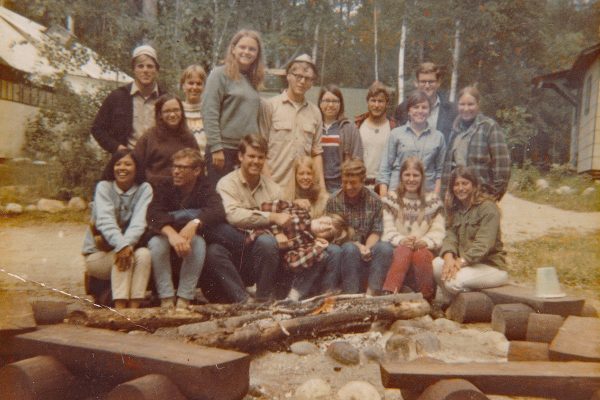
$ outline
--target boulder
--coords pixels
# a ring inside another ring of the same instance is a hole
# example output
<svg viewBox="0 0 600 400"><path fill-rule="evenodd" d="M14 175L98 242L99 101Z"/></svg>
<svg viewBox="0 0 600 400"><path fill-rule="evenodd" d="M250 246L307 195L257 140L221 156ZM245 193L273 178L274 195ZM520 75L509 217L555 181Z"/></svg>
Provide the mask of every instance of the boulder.
<svg viewBox="0 0 600 400"><path fill-rule="evenodd" d="M315 353L319 351L319 348L314 344L308 341L301 341L293 343L290 345L290 349L294 354L301 355L307 355Z"/></svg>
<svg viewBox="0 0 600 400"><path fill-rule="evenodd" d="M4 211L8 214L19 214L23 213L23 206L19 204L15 203L9 203L4 207Z"/></svg>
<svg viewBox="0 0 600 400"><path fill-rule="evenodd" d="M416 346L416 350L419 355L426 355L434 353L441 349L441 345L440 341L436 335L430 332L423 332L413 337Z"/></svg>
<svg viewBox="0 0 600 400"><path fill-rule="evenodd" d="M67 208L72 210L81 211L86 209L87 207L87 203L80 197L74 197L69 200L69 201L67 205Z"/></svg>
<svg viewBox="0 0 600 400"><path fill-rule="evenodd" d="M326 353L332 358L340 363L350 365L355 365L360 363L359 351L349 343L343 341L339 341L330 344L328 348Z"/></svg>
<svg viewBox="0 0 600 400"><path fill-rule="evenodd" d="M294 400L330 400L332 397L332 391L330 385L322 379L314 378L308 380L298 387L295 393Z"/></svg>
<svg viewBox="0 0 600 400"><path fill-rule="evenodd" d="M567 195L572 194L576 191L574 189L568 186L562 186L555 190L555 193L563 195Z"/></svg>
<svg viewBox="0 0 600 400"><path fill-rule="evenodd" d="M36 205L32 204L25 206L25 211L30 212L37 211L38 209Z"/></svg>
<svg viewBox="0 0 600 400"><path fill-rule="evenodd" d="M340 400L381 400L381 397L377 390L374 386L367 382L361 381L351 381L342 387L337 393L337 398Z"/></svg>
<svg viewBox="0 0 600 400"><path fill-rule="evenodd" d="M387 353L386 358L398 359L407 361L417 358L416 342L411 338L406 337L400 334L394 334L387 340L385 348Z"/></svg>
<svg viewBox="0 0 600 400"><path fill-rule="evenodd" d="M52 213L56 213L65 210L66 207L65 207L64 203L58 200L47 199L41 198L37 203L37 209L40 211Z"/></svg>
<svg viewBox="0 0 600 400"><path fill-rule="evenodd" d="M436 319L433 323L434 329L439 332L448 332L448 333L456 331L460 329L461 328L460 324L454 321L444 318L438 318L440 319Z"/></svg>
<svg viewBox="0 0 600 400"><path fill-rule="evenodd" d="M537 190L546 190L549 188L549 184L547 180L543 179L538 179L537 181L536 179L535 185Z"/></svg>
<svg viewBox="0 0 600 400"><path fill-rule="evenodd" d="M362 352L363 356L368 360L372 361L379 362L383 359L384 353L383 349L380 346L376 345L370 345L366 347L362 350Z"/></svg>
<svg viewBox="0 0 600 400"><path fill-rule="evenodd" d="M587 187L582 193L582 195L587 196L592 195L597 190L593 187Z"/></svg>

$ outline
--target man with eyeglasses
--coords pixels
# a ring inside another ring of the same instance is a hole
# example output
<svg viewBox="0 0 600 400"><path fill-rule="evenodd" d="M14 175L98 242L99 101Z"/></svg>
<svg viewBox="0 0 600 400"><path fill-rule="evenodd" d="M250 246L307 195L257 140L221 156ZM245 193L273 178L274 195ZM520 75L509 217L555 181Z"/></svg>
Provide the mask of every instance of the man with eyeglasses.
<svg viewBox="0 0 600 400"><path fill-rule="evenodd" d="M425 62L420 64L416 71L416 88L426 93L432 105L428 121L429 127L435 127L438 131L442 132L447 144L451 131L453 122L457 115L457 110L455 104L446 100L438 91L441 85L442 71L439 66L431 62ZM408 112L405 101L396 108L395 116L399 125L404 125L408 119Z"/></svg>
<svg viewBox="0 0 600 400"><path fill-rule="evenodd" d="M271 98L261 104L260 121L260 134L268 141L268 158L264 173L271 176L273 180L282 187L286 187L294 175L293 162L300 156L306 155L312 157L315 165L315 171L324 188L322 149L320 142L322 121L321 113L318 107L306 100L305 95L312 85L317 76L317 68L310 56L304 54L297 57L289 63L286 70L287 88L279 95Z"/></svg>
<svg viewBox="0 0 600 400"><path fill-rule="evenodd" d="M200 235L203 230L221 223L225 221L225 211L220 197L204 175L204 160L198 149L186 148L175 153L172 157L172 181L158 186L154 191L154 196L147 212L148 228L153 235L148 244L151 255L153 276L158 294L161 300L161 307L170 308L185 309L194 298L196 289L202 270L206 254L206 244L204 238ZM177 292L175 292L172 276L171 254L172 250L182 261Z"/></svg>
<svg viewBox="0 0 600 400"><path fill-rule="evenodd" d="M165 93L157 83L159 68L157 54L154 48L148 45L140 45L133 50L131 62L134 78L134 82L120 87L111 92L102 104L96 116L90 132L101 147L111 154L120 149L128 148L133 149L137 141L143 133L155 124L154 106L159 96Z"/></svg>

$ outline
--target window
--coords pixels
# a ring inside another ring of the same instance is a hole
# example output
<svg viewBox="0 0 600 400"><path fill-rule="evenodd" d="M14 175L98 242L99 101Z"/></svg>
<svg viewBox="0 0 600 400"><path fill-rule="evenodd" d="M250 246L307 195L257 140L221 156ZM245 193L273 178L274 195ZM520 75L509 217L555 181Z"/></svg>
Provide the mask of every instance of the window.
<svg viewBox="0 0 600 400"><path fill-rule="evenodd" d="M0 99L31 105L31 106L48 108L52 107L54 100L54 95L51 91L29 85L25 83L20 83L4 80L0 80Z"/></svg>

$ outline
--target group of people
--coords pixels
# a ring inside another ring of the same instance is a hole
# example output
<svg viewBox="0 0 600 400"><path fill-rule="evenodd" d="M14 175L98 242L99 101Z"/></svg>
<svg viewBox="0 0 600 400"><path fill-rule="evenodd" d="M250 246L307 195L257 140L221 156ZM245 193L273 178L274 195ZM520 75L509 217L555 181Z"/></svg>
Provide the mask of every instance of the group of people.
<svg viewBox="0 0 600 400"><path fill-rule="evenodd" d="M232 37L223 64L207 74L201 65L191 65L182 72L180 83L185 99L164 92L157 82L160 67L155 49L147 45L137 47L131 56L134 82L113 91L101 105L91 130L98 144L113 155L95 189L91 220L82 251L88 276L110 281L115 308L138 307L144 298L151 278L163 308L188 308L199 286L208 300L218 302L268 301L286 298L292 301L327 292L380 294L401 292L407 286L432 301L439 286L442 298L451 299L457 292L501 285L507 281L497 202L506 191L511 166L504 135L496 122L480 113L480 94L474 86L460 91L457 107L440 96L441 71L434 63L422 63L416 71L417 88L397 109L393 119L386 116L391 95L384 85L375 81L367 91L367 112L351 121L345 116L343 92L335 85L322 86L316 106L304 97L317 77L317 66L308 55L298 56L286 66L287 89L272 98L262 99L258 92L265 74L262 42L258 32L243 29Z"/></svg>

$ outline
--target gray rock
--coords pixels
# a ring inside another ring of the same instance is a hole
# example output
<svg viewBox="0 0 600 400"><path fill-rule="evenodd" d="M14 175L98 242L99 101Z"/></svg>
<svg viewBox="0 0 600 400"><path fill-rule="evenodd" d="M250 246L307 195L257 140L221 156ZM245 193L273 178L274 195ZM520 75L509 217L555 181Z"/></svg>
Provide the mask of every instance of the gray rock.
<svg viewBox="0 0 600 400"><path fill-rule="evenodd" d="M323 380L318 378L314 378L305 382L299 386L295 393L294 398L296 400L329 400L333 397L331 388L329 384Z"/></svg>
<svg viewBox="0 0 600 400"><path fill-rule="evenodd" d="M435 353L441 349L441 345L440 341L436 335L430 332L423 332L413 337L416 347L417 354L421 355L425 355Z"/></svg>
<svg viewBox="0 0 600 400"><path fill-rule="evenodd" d="M362 352L363 356L368 360L378 362L382 360L384 356L384 352L382 348L380 346L374 345L369 345L363 349Z"/></svg>
<svg viewBox="0 0 600 400"><path fill-rule="evenodd" d="M547 180L543 179L538 179L537 181L536 179L535 185L537 190L545 190L549 188L549 184Z"/></svg>
<svg viewBox="0 0 600 400"><path fill-rule="evenodd" d="M23 212L23 206L19 204L15 203L9 203L4 207L4 211L9 214L22 214Z"/></svg>
<svg viewBox="0 0 600 400"><path fill-rule="evenodd" d="M593 187L587 187L582 193L582 195L587 196L588 196L596 192L596 189Z"/></svg>
<svg viewBox="0 0 600 400"><path fill-rule="evenodd" d="M411 338L409 338L400 334L394 334L387 340L385 349L391 359L410 360L416 358L417 354L415 341Z"/></svg>
<svg viewBox="0 0 600 400"><path fill-rule="evenodd" d="M381 400L381 397L377 390L374 386L367 382L361 381L351 381L345 385L337 392L337 396L339 400Z"/></svg>
<svg viewBox="0 0 600 400"><path fill-rule="evenodd" d="M319 351L319 347L314 344L308 341L301 341L293 343L290 345L290 349L294 354L301 355L307 355L315 353Z"/></svg>
<svg viewBox="0 0 600 400"><path fill-rule="evenodd" d="M359 363L360 359L358 350L348 342L340 341L330 344L328 348L326 353L332 358L337 361L343 364L351 365L355 365Z"/></svg>
<svg viewBox="0 0 600 400"><path fill-rule="evenodd" d="M54 213L62 211L66 208L63 202L57 200L47 199L40 199L37 204L37 210L45 212Z"/></svg>
<svg viewBox="0 0 600 400"><path fill-rule="evenodd" d="M68 209L80 211L87 209L87 203L80 197L74 197L69 200L67 207Z"/></svg>

